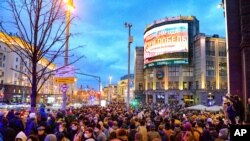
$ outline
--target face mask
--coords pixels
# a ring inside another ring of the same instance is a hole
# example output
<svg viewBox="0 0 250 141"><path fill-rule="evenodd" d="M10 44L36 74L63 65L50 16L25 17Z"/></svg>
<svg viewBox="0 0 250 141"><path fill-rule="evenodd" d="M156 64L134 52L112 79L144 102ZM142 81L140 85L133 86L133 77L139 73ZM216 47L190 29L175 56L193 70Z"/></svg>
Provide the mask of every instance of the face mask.
<svg viewBox="0 0 250 141"><path fill-rule="evenodd" d="M86 138L90 138L90 134L86 134L85 132L84 137Z"/></svg>
<svg viewBox="0 0 250 141"><path fill-rule="evenodd" d="M77 130L77 126L73 126L72 129L73 130Z"/></svg>
<svg viewBox="0 0 250 141"><path fill-rule="evenodd" d="M64 131L63 128L59 128L59 132L63 132Z"/></svg>

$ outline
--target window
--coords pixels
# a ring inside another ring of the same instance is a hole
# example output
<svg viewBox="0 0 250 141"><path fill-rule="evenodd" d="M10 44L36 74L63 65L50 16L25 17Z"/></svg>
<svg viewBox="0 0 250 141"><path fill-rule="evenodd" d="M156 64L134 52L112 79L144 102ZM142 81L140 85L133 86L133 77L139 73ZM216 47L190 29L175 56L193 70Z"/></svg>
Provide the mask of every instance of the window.
<svg viewBox="0 0 250 141"><path fill-rule="evenodd" d="M226 47L224 46L220 46L219 44L219 56L226 57Z"/></svg>
<svg viewBox="0 0 250 141"><path fill-rule="evenodd" d="M1 76L4 77L4 73L3 71Z"/></svg>
<svg viewBox="0 0 250 141"><path fill-rule="evenodd" d="M188 83L187 82L183 82L183 89L188 89Z"/></svg>
<svg viewBox="0 0 250 141"><path fill-rule="evenodd" d="M196 89L199 89L199 81L196 81Z"/></svg>
<svg viewBox="0 0 250 141"><path fill-rule="evenodd" d="M169 66L168 71L169 72L168 75L171 76L179 76L179 67L177 66Z"/></svg>
<svg viewBox="0 0 250 141"><path fill-rule="evenodd" d="M169 84L169 89L178 89L178 81L170 81Z"/></svg>
<svg viewBox="0 0 250 141"><path fill-rule="evenodd" d="M222 76L227 76L227 63L225 62L219 62L219 75Z"/></svg>
<svg viewBox="0 0 250 141"><path fill-rule="evenodd" d="M193 71L192 67L183 67L183 73L182 71L183 74L181 75L185 76L189 76L189 77L193 76Z"/></svg>
<svg viewBox="0 0 250 141"><path fill-rule="evenodd" d="M160 82L156 82L156 89L161 89Z"/></svg>
<svg viewBox="0 0 250 141"><path fill-rule="evenodd" d="M214 61L206 61L206 76L214 76L215 74L215 69L214 71L215 67Z"/></svg>
<svg viewBox="0 0 250 141"><path fill-rule="evenodd" d="M215 45L214 41L206 41L206 55L209 56L215 56Z"/></svg>
<svg viewBox="0 0 250 141"><path fill-rule="evenodd" d="M143 84L141 83L139 83L139 90L143 90Z"/></svg>

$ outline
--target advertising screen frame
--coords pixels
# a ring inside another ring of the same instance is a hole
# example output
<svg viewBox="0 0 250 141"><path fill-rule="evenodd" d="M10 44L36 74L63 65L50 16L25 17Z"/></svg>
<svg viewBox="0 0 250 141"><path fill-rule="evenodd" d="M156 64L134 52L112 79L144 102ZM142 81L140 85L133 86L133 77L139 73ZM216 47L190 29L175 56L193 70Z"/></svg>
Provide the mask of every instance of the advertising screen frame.
<svg viewBox="0 0 250 141"><path fill-rule="evenodd" d="M189 62L188 56L189 50L188 23L170 23L172 24L167 24L155 27L145 32L144 37L144 68L156 66L169 65L184 64L188 64Z"/></svg>

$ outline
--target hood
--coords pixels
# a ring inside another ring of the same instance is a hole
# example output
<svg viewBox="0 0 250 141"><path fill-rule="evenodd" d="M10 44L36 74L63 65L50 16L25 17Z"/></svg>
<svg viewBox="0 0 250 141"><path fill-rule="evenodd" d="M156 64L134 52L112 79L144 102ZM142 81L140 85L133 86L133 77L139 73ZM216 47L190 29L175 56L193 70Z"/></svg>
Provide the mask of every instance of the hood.
<svg viewBox="0 0 250 141"><path fill-rule="evenodd" d="M53 134L49 134L45 137L44 141L57 141L57 139L55 135Z"/></svg>
<svg viewBox="0 0 250 141"><path fill-rule="evenodd" d="M15 139L21 139L22 141L26 141L27 138L25 134L23 133L25 132L20 131L17 135Z"/></svg>

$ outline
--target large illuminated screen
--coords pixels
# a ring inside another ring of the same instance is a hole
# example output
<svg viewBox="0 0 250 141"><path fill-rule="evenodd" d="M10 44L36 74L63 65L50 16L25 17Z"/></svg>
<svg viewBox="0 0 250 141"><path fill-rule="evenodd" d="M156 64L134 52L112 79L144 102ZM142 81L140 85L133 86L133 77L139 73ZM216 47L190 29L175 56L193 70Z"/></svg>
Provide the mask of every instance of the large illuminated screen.
<svg viewBox="0 0 250 141"><path fill-rule="evenodd" d="M175 24L168 24L156 27L149 30L145 32L144 37L144 68L155 66L167 65L174 64L188 64L188 24L186 23L177 23Z"/></svg>

